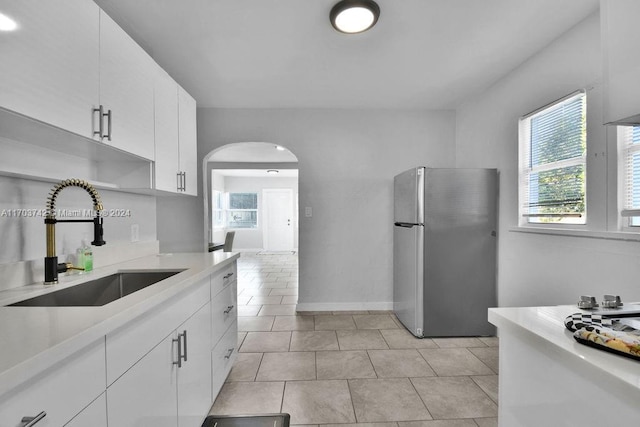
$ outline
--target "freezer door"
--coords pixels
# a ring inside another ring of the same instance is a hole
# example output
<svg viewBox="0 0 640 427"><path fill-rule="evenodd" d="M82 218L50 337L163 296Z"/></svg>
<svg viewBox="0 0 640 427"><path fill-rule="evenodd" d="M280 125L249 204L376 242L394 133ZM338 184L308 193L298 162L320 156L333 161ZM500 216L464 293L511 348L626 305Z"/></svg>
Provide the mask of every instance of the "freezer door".
<svg viewBox="0 0 640 427"><path fill-rule="evenodd" d="M393 243L394 247L393 273L394 285L393 291L394 311L397 317L412 334L421 337L423 332L423 267L424 227L419 225L406 225L402 226L396 225L394 229Z"/></svg>
<svg viewBox="0 0 640 427"><path fill-rule="evenodd" d="M394 222L408 224L424 224L424 177L425 167L417 167L400 174L394 178Z"/></svg>

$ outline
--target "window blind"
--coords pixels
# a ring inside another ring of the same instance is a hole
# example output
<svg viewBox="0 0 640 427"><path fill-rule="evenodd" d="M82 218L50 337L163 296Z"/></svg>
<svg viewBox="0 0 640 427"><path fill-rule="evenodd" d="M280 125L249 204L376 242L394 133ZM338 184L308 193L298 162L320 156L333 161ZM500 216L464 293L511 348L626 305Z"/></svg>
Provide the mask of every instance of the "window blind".
<svg viewBox="0 0 640 427"><path fill-rule="evenodd" d="M621 175L622 197L622 205L621 216L631 218L629 225L636 226L640 225L640 127L635 127L626 126L622 127L618 127L618 134L621 157Z"/></svg>
<svg viewBox="0 0 640 427"><path fill-rule="evenodd" d="M586 97L583 91L540 109L520 120L520 144L521 162L520 171L521 215L531 222L555 222L586 223L586 205L585 177L586 173Z"/></svg>

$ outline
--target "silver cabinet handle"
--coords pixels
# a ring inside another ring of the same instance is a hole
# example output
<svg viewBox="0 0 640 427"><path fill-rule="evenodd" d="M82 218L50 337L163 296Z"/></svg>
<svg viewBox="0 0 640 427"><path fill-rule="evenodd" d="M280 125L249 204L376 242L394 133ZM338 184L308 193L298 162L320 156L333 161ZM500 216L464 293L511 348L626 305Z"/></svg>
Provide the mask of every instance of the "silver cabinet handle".
<svg viewBox="0 0 640 427"><path fill-rule="evenodd" d="M177 191L181 191L181 173L179 172L176 173L177 185Z"/></svg>
<svg viewBox="0 0 640 427"><path fill-rule="evenodd" d="M180 368L182 367L182 354L180 342L181 342L180 335L180 333L177 338L173 338L172 341L173 343L177 343L178 352L177 357L177 361L172 361L173 365L177 365L179 369Z"/></svg>
<svg viewBox="0 0 640 427"><path fill-rule="evenodd" d="M104 130L103 120L104 112L104 107L100 104L99 108L95 108L93 109L93 113L98 113L98 129L97 131L93 130L93 136L98 135L100 139L102 139Z"/></svg>
<svg viewBox="0 0 640 427"><path fill-rule="evenodd" d="M187 355L188 351L187 346L187 330L184 330L182 334L183 340L183 344L184 350L183 359L186 363L187 359ZM179 336L180 338L180 333Z"/></svg>
<svg viewBox="0 0 640 427"><path fill-rule="evenodd" d="M46 413L47 412L43 411L34 417L24 417L21 419L21 423L28 423L23 426L24 427L32 427L36 424L46 416Z"/></svg>
<svg viewBox="0 0 640 427"><path fill-rule="evenodd" d="M226 274L228 275L223 276L223 279L227 279L233 276L235 274L232 272L230 273Z"/></svg>
<svg viewBox="0 0 640 427"><path fill-rule="evenodd" d="M186 191L186 172L182 172L181 171L177 172L177 191Z"/></svg>
<svg viewBox="0 0 640 427"><path fill-rule="evenodd" d="M223 314L229 314L234 307L234 305L230 305L232 306L228 306L226 310L224 310Z"/></svg>
<svg viewBox="0 0 640 427"><path fill-rule="evenodd" d="M173 343L177 343L178 351L177 357L177 361L174 361L173 364L178 366L178 368L182 368L182 361L187 361L187 332L185 329L182 333L178 333L177 338L173 338L172 341ZM184 353L183 351L184 348Z"/></svg>
<svg viewBox="0 0 640 427"><path fill-rule="evenodd" d="M110 142L112 138L112 110L108 110L108 111L105 115L107 118L107 134L103 136L106 137Z"/></svg>
<svg viewBox="0 0 640 427"><path fill-rule="evenodd" d="M226 359L229 359L231 356L235 348L231 348L227 350L227 354L223 357Z"/></svg>
<svg viewBox="0 0 640 427"><path fill-rule="evenodd" d="M106 138L111 142L112 134L112 110L108 110L106 114L104 111L104 106L100 104L99 108L92 109L94 113L98 112L98 130L93 132L93 136L98 135L100 139ZM107 134L104 133L104 117L107 117Z"/></svg>

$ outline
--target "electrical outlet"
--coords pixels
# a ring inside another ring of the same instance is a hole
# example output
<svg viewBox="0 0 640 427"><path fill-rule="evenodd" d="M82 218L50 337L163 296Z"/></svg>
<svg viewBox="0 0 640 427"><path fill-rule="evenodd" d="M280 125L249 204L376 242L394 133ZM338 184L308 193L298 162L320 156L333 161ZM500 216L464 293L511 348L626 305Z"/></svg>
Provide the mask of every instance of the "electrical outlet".
<svg viewBox="0 0 640 427"><path fill-rule="evenodd" d="M305 207L305 217L312 217L312 207Z"/></svg>
<svg viewBox="0 0 640 427"><path fill-rule="evenodd" d="M137 224L132 224L131 227L131 242L138 242L139 240L139 225Z"/></svg>

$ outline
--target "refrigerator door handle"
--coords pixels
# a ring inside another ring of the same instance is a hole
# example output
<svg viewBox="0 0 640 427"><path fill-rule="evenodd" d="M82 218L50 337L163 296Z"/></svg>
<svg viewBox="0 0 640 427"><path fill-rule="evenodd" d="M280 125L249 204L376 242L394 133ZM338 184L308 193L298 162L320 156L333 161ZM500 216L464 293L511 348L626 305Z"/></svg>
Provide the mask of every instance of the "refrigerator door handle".
<svg viewBox="0 0 640 427"><path fill-rule="evenodd" d="M414 226L421 225L419 224L413 223L399 222L395 222L394 225L397 226L407 228L413 228Z"/></svg>

